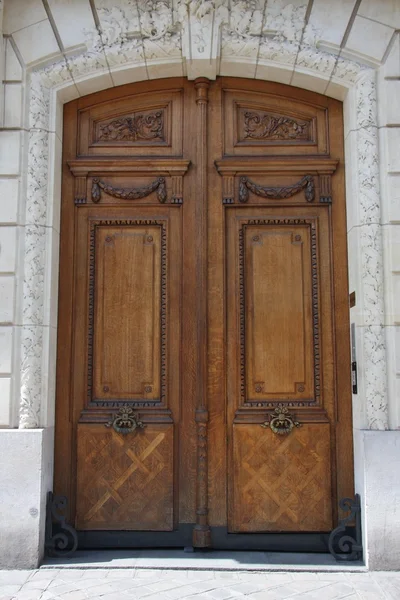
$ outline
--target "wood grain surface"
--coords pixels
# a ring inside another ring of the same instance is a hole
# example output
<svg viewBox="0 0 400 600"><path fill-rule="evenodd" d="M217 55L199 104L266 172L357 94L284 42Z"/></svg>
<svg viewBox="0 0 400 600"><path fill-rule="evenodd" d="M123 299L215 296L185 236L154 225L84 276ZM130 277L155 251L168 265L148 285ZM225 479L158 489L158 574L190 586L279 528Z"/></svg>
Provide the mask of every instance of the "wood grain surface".
<svg viewBox="0 0 400 600"><path fill-rule="evenodd" d="M70 519L80 530L150 532L165 532L179 543L178 527L192 526L194 547L213 546L213 527L236 533L327 532L338 522L337 499L353 494L353 471L342 103L310 92L278 84L228 78L188 80L180 78L129 84L72 101L64 107L64 129L57 374L55 491L70 498ZM123 405L128 405L144 426L124 435L113 428L113 422ZM279 404L301 425L280 436L269 425Z"/></svg>

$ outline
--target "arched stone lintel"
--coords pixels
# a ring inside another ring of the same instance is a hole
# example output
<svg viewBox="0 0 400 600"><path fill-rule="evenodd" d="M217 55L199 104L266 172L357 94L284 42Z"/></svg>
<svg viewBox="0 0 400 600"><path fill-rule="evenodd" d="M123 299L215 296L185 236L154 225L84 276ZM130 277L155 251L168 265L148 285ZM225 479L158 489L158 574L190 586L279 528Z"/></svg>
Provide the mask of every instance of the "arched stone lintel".
<svg viewBox="0 0 400 600"><path fill-rule="evenodd" d="M55 171L60 168L60 159L54 151L52 141L57 134L57 123L61 123L62 104L83 95L124 83L176 76L211 76L210 68L205 69L201 58L185 60L171 56L162 60L146 61L129 60L119 46L107 50L107 57L123 54L119 62L105 64L103 50L92 51L68 60L30 72L28 168L26 202L25 254L22 311L21 346L21 384L19 422L19 428L35 428L48 425L48 413L54 413L54 387L48 384L49 377L53 382L55 375L55 361L48 370L52 330L45 321L45 305L55 291L53 282L57 275L57 262L48 259L56 251L49 230L48 214L54 212L54 200L60 196L60 190L53 187ZM380 223L379 159L378 150L375 71L351 61L337 60L333 78L328 79L320 66L332 60L332 56L310 47L303 59L306 66L299 68L297 81L304 87L315 91L315 83L325 88L325 94L345 101L351 126L357 133L355 171L348 164L346 177L352 179L355 192L347 201L355 203L362 229L361 242L362 266L361 289L366 317L363 340L365 402L367 406L367 428L383 430L388 428L388 412L386 386L386 350L383 323L383 290L382 245ZM276 61L260 59L256 65L249 58L234 56L228 60L215 59L216 74L242 77L253 71L252 78L296 84L296 77L292 77L293 66ZM252 71L248 70L250 62L254 67Z"/></svg>

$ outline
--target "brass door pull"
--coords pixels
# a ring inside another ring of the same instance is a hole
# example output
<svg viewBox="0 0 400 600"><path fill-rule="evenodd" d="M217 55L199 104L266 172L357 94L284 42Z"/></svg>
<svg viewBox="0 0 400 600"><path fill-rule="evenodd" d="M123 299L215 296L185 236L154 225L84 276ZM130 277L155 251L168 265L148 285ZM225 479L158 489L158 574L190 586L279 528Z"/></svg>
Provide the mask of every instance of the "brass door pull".
<svg viewBox="0 0 400 600"><path fill-rule="evenodd" d="M287 407L281 404L276 407L274 411L271 415L270 420L265 422L261 426L264 428L269 428L275 433L279 435L289 434L294 427L301 427L300 423L294 420L294 418L290 415Z"/></svg>
<svg viewBox="0 0 400 600"><path fill-rule="evenodd" d="M143 428L147 426L137 418L132 408L128 406L122 406L119 410L115 417L104 425L107 427L112 427L117 432L125 435L126 434L133 432L138 428Z"/></svg>

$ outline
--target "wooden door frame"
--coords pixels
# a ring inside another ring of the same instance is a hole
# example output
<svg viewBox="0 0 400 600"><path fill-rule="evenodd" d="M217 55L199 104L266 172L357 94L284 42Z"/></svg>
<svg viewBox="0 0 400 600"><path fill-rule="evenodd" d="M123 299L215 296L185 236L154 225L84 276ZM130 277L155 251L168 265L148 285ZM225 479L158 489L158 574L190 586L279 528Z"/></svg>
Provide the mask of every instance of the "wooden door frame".
<svg viewBox="0 0 400 600"><path fill-rule="evenodd" d="M58 424L55 440L55 490L72 489L71 470L61 466L68 454L68 447L73 450L75 442L71 426L65 435L59 435L59 422L71 422L70 409L59 400L70 396L71 358L72 339L71 330L73 307L73 246L70 241L74 239L74 204L67 201L74 196L74 181L67 163L76 156L75 143L75 134L77 122L77 104L83 100L72 102L65 106L65 124L68 120L73 126L65 127L64 136L61 237L60 250L60 271L64 276L60 277L59 298L59 323L58 340L56 420ZM347 279L347 254L344 182L344 164L341 160L333 182L332 192L339 200L331 207L332 228L334 235L332 242L332 251L334 258L334 305L341 317L335 319L337 390L337 397L341 399L338 409L338 422L343 423L352 428L351 408L349 322ZM317 98L330 107L328 112L332 130L337 131L331 139L335 153L343 158L343 121L340 102L305 91L296 89L296 97L306 101ZM93 102L100 97L106 101L132 91L166 88L177 82L186 82L181 79L137 83L98 93L86 98L83 102ZM339 436L336 443L336 458L338 469L349 476L343 490L338 490L339 497L351 494L354 486L353 479L353 454L349 450L349 445ZM243 89L260 90L294 90L286 86L258 81L239 80ZM200 101L198 107L203 119L202 132L206 126L206 102ZM198 525L205 526L204 533L206 541L209 537L209 529L201 517ZM202 478L202 488L197 488L204 506L204 472ZM220 78L223 82L233 86L238 79ZM208 244L203 234L198 236L198 245ZM200 371L204 373L204 358L198 361ZM198 434L204 427L200 416L198 423ZM333 128L333 122L341 124L340 131ZM204 414L205 407L199 403L199 411ZM200 193L204 195L204 187L206 183L202 182ZM72 455L69 461L73 463L77 459ZM204 91L205 85L197 87ZM201 307L202 312L208 308ZM206 155L202 160L207 161Z"/></svg>

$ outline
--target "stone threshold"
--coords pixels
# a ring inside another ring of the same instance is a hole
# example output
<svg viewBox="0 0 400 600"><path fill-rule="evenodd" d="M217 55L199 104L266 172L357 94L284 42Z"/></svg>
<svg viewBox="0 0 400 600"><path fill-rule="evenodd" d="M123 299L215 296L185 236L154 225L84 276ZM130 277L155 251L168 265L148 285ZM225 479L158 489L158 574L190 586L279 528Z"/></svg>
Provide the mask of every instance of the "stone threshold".
<svg viewBox="0 0 400 600"><path fill-rule="evenodd" d="M348 562L344 561L338 562L329 554L305 553L266 552L258 551L197 551L186 552L182 550L170 549L158 550L80 550L70 557L60 558L46 558L39 569L108 569L113 568L124 569L189 570L216 571L271 572L367 572L367 567L360 561Z"/></svg>

